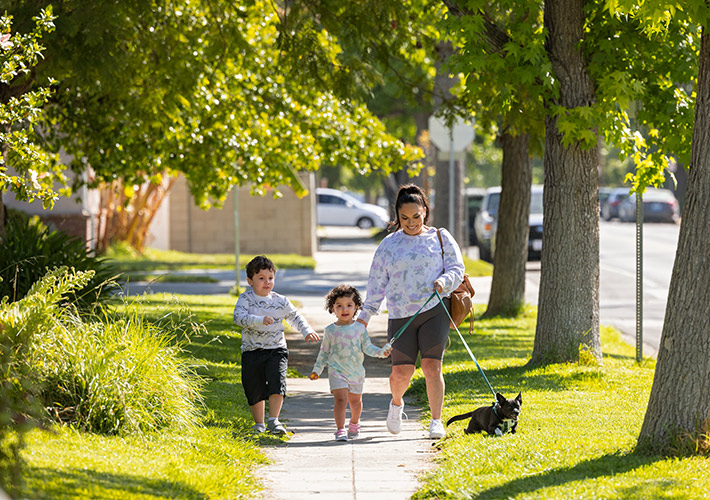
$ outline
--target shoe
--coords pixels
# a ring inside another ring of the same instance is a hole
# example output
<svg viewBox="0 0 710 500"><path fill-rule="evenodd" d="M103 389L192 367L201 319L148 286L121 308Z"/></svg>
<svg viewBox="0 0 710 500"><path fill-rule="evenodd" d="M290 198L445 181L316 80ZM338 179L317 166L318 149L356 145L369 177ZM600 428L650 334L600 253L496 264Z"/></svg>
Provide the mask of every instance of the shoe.
<svg viewBox="0 0 710 500"><path fill-rule="evenodd" d="M267 425L267 429L270 433L278 435L285 435L287 432L285 428L278 419L274 420L269 420Z"/></svg>
<svg viewBox="0 0 710 500"><path fill-rule="evenodd" d="M334 433L335 435L335 440L338 441L342 441L347 442L348 440L348 436L345 430L346 429L339 429Z"/></svg>
<svg viewBox="0 0 710 500"><path fill-rule="evenodd" d="M391 400L390 404L386 424L388 431L393 434L397 434L401 432L402 417L407 415L403 411L404 407L404 403L400 406L394 406Z"/></svg>
<svg viewBox="0 0 710 500"><path fill-rule="evenodd" d="M441 420L435 420L433 419L430 424L429 431L429 439L440 439L446 437L446 432Z"/></svg>
<svg viewBox="0 0 710 500"><path fill-rule="evenodd" d="M266 426L265 428L264 424L254 424L251 428L252 432L259 434L264 433L266 430Z"/></svg>
<svg viewBox="0 0 710 500"><path fill-rule="evenodd" d="M349 439L356 439L360 437L360 424L354 424L350 423L348 427L348 430L347 435Z"/></svg>

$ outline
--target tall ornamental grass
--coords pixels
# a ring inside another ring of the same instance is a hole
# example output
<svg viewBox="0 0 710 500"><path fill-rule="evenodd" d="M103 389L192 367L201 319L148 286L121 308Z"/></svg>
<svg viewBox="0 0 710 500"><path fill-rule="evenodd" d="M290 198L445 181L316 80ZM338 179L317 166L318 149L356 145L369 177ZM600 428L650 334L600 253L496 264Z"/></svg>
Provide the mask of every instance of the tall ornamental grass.
<svg viewBox="0 0 710 500"><path fill-rule="evenodd" d="M182 344L177 337L183 333L178 324L166 329L170 322L163 322L160 327L145 320L133 306L124 305L124 310L115 315L105 314L87 321L67 311L53 329L39 339L33 350L32 359L44 381L42 398L50 415L57 420L87 431L108 434L117 434L152 431L167 427L186 429L195 427L199 421L201 379L196 374L188 357L182 355Z"/></svg>

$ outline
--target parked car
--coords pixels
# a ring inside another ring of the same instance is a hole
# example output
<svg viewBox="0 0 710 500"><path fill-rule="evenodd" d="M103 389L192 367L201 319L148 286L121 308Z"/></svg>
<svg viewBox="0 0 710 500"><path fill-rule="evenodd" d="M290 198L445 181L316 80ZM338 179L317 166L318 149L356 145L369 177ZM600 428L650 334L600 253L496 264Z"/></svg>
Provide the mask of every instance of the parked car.
<svg viewBox="0 0 710 500"><path fill-rule="evenodd" d="M474 225L478 242L479 254L480 259L489 262L493 261L495 246L495 232L497 228L497 221L501 190L500 186L487 189L481 208L476 217ZM540 260L542 245L543 213L542 193L544 188L540 185L532 185L531 190L531 196L529 220L528 260Z"/></svg>
<svg viewBox="0 0 710 500"><path fill-rule="evenodd" d="M376 205L361 202L352 196L339 190L326 188L317 188L317 205L316 209L317 221L318 225L355 226L365 229L375 227L383 229L387 227L389 222L389 215L386 209Z"/></svg>
<svg viewBox="0 0 710 500"><path fill-rule="evenodd" d="M650 187L642 194L643 206L643 219L645 223L650 221L676 223L679 219L679 205L675 196L671 190ZM636 219L636 194L632 194L620 203L618 210L620 220L626 222L634 222Z"/></svg>
<svg viewBox="0 0 710 500"><path fill-rule="evenodd" d="M618 211L620 203L629 196L629 188L613 188L609 194L602 208L602 218L608 221L619 217L619 213Z"/></svg>
<svg viewBox="0 0 710 500"><path fill-rule="evenodd" d="M604 206L608 199L613 189L612 188L604 187L600 187L599 190L600 212L600 216L604 215L603 214L603 210Z"/></svg>
<svg viewBox="0 0 710 500"><path fill-rule="evenodd" d="M485 188L469 187L464 190L466 212L468 235L468 244L471 246L476 246L478 241L476 235L474 224L476 216L481 208L486 191Z"/></svg>

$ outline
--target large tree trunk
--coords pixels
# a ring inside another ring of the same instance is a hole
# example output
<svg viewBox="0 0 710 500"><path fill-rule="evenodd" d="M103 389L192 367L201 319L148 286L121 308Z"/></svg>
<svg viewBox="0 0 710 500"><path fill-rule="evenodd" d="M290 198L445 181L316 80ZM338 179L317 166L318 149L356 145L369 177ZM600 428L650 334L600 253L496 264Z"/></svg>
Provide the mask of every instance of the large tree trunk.
<svg viewBox="0 0 710 500"><path fill-rule="evenodd" d="M524 305L525 283L525 269L527 255L532 174L532 164L529 152L529 135L514 136L503 134L501 141L503 151L501 195L496 236L493 277L486 316L509 315L516 315Z"/></svg>
<svg viewBox="0 0 710 500"><path fill-rule="evenodd" d="M549 112L546 121L545 175L543 199L544 204L543 241L538 319L531 363L536 364L579 360L580 348L585 350L601 361L601 346L599 336L599 209L597 178L597 147L585 148L578 142L564 147L555 116ZM584 16L584 0L546 0L544 10L544 24L549 34L546 46L555 76L559 83L559 97L555 103L569 109L591 105L594 101L594 92L579 45L583 38Z"/></svg>
<svg viewBox="0 0 710 500"><path fill-rule="evenodd" d="M656 370L649 403L639 438L639 445L649 446L659 453L694 452L696 444L707 453L710 442L710 331L707 324L710 317L710 34L705 26L702 37L690 170L677 251L671 280L663 330L659 347Z"/></svg>
<svg viewBox="0 0 710 500"><path fill-rule="evenodd" d="M6 208L3 201L2 196L2 191L0 191L0 239L5 236L6 214Z"/></svg>

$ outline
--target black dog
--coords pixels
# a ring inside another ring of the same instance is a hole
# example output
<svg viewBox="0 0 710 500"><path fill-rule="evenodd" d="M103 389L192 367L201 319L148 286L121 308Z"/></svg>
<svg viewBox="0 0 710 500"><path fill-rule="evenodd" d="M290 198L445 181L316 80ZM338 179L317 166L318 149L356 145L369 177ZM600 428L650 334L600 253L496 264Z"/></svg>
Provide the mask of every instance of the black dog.
<svg viewBox="0 0 710 500"><path fill-rule="evenodd" d="M499 393L496 393L496 402L491 406L481 407L471 412L455 416L447 421L447 426L453 422L466 419L471 418L467 428L463 431L468 434L485 431L492 435L502 436L504 433L509 431L514 434L516 430L522 403L522 398L520 392L515 399L507 399Z"/></svg>

